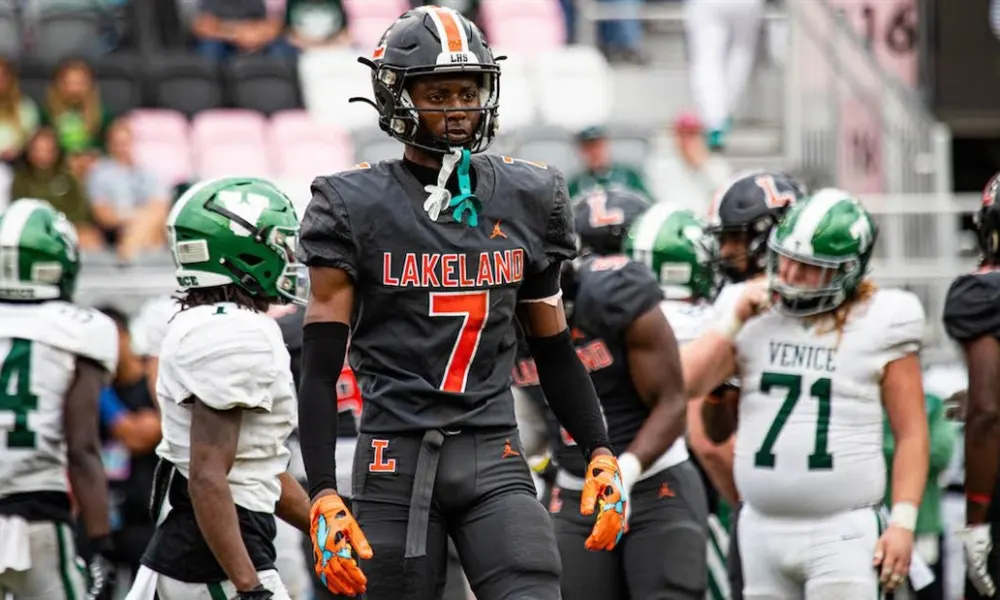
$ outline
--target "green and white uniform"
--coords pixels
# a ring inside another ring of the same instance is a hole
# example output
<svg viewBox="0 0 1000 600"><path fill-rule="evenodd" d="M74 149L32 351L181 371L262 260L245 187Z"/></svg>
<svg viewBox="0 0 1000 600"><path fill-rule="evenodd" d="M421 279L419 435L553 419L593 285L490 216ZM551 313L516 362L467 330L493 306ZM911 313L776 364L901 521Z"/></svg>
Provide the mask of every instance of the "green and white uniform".
<svg viewBox="0 0 1000 600"><path fill-rule="evenodd" d="M87 587L76 557L68 486L64 406L76 375L77 361L82 358L98 363L107 373L115 372L118 356L118 336L115 324L104 314L63 301L70 299L78 266L76 236L68 220L42 200L24 199L14 201L0 217L0 551L0 597L9 591L15 598L82 599Z"/></svg>
<svg viewBox="0 0 1000 600"><path fill-rule="evenodd" d="M747 322L735 340L741 384L740 423L736 436L735 478L744 502L739 521L739 537L747 551L742 553L745 598L877 598L880 591L871 558L882 527L876 511L885 493L886 473L882 451L883 410L880 385L886 364L919 351L924 327L924 311L915 295L901 290L880 290L853 305L842 331L831 330L829 319L818 324L802 315L818 315L835 309L851 295L863 279L877 233L871 218L856 200L837 190L823 190L793 208L772 234L769 278L780 299L773 309ZM825 285L815 290L792 286L777 279L779 256L823 267Z"/></svg>
<svg viewBox="0 0 1000 600"><path fill-rule="evenodd" d="M242 418L234 462L227 477L240 525L241 535L262 583L280 600L290 597L275 568L275 506L281 494L279 475L287 469L289 454L285 442L297 422L297 405L289 358L278 324L267 315L229 302L185 308L173 315L159 350L157 393L162 416L163 438L157 449L162 469L171 474L162 491L157 530L142 560L143 566L128 596L129 600L150 600L156 593L161 600L211 599L234 596L235 591L198 528L186 483L190 479L192 399L218 411L241 410ZM260 179L233 179L214 180L189 190L173 207L167 223L179 287L187 290L235 284L251 295L270 302L299 298L299 280L293 253L298 221L290 201L271 184Z"/></svg>

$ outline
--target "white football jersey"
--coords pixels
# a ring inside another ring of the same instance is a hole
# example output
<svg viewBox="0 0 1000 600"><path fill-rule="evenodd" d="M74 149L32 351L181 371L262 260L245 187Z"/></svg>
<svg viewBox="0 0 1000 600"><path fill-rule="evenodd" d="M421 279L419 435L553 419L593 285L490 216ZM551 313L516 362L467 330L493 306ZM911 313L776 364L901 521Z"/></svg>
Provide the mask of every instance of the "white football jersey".
<svg viewBox="0 0 1000 600"><path fill-rule="evenodd" d="M67 492L66 453L63 410L66 396L75 378L77 356L96 361L110 374L115 373L118 357L118 334L116 325L109 317L97 311L60 301L52 301L39 304L0 303L0 432L0 498L19 493L43 491Z"/></svg>
<svg viewBox="0 0 1000 600"><path fill-rule="evenodd" d="M883 500L887 473L883 456L883 409L880 386L885 365L919 350L924 328L924 311L916 296L903 290L878 290L868 301L854 306L839 342L836 330L818 336L811 320L790 317L773 310L749 321L736 338L738 368L742 382L734 466L736 483L745 501L761 514L772 516L824 516L856 508L879 505Z"/></svg>
<svg viewBox="0 0 1000 600"><path fill-rule="evenodd" d="M277 323L267 315L240 308L231 302L184 309L172 318L160 352L157 393L162 414L163 438L157 449L158 455L172 463L184 477L190 478L191 397L216 410L244 409L235 460L228 479L235 504L252 511L272 513L281 491L278 476L287 469L290 454L285 442L297 422L297 403L290 366L290 358Z"/></svg>
<svg viewBox="0 0 1000 600"><path fill-rule="evenodd" d="M721 289L712 306L712 315L709 319L713 322L720 321L728 316L734 310L736 302L740 299L745 289L747 282L740 282L736 283L728 283ZM741 382L738 375L729 379L727 383L738 388Z"/></svg>
<svg viewBox="0 0 1000 600"><path fill-rule="evenodd" d="M671 300L664 300L661 304L661 308L673 331L680 348L702 335L709 323L713 315L712 306L704 303L694 303Z"/></svg>
<svg viewBox="0 0 1000 600"><path fill-rule="evenodd" d="M133 351L140 356L159 357L160 348L165 337L170 320L180 310L180 303L170 296L158 296L144 303L138 314L131 324L131 332Z"/></svg>

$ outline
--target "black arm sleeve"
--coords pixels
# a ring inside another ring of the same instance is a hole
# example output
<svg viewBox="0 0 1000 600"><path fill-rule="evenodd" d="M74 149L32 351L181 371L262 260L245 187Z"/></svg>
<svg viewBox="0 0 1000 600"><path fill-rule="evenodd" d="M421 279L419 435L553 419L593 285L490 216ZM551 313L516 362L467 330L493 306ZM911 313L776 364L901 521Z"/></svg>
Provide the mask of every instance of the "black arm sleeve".
<svg viewBox="0 0 1000 600"><path fill-rule="evenodd" d="M298 428L304 466L308 482L310 498L325 489L337 489L336 476L336 441L338 433L338 422L336 385L345 357L350 329L346 324L334 322L307 323L303 330L302 368L298 402L299 416Z"/></svg>
<svg viewBox="0 0 1000 600"><path fill-rule="evenodd" d="M555 417L582 449L587 461L595 448L601 446L611 448L597 395L587 370L579 359L573 346L569 329L553 336L542 338L528 338L528 344L536 365L542 390Z"/></svg>

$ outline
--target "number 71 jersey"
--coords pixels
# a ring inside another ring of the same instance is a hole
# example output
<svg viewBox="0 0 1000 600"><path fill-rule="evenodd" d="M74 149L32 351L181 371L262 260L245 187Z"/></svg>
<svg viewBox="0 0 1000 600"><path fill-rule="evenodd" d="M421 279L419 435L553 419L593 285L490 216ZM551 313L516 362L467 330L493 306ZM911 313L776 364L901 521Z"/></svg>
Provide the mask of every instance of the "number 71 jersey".
<svg viewBox="0 0 1000 600"><path fill-rule="evenodd" d="M313 181L313 195L300 227L299 253L304 264L342 269L354 282L354 314L349 358L364 399L360 430L366 433L389 433L446 428L515 426L510 386L516 346L514 317L517 301L558 295L559 279L539 277L575 254L572 216L562 175L545 166L483 153L472 157L479 206L475 223L455 221L456 210L447 207L433 220L425 208L429 192L405 164L397 160L384 161Z"/></svg>
<svg viewBox="0 0 1000 600"><path fill-rule="evenodd" d="M881 383L886 364L919 350L924 328L924 312L915 295L901 290L878 290L867 300L852 306L841 336L827 322L816 322L771 311L748 322L737 337L737 359L742 382L734 466L736 483L744 500L762 514L792 517L816 517L881 503L885 494L886 470L883 455L883 415Z"/></svg>
<svg viewBox="0 0 1000 600"><path fill-rule="evenodd" d="M0 304L0 498L20 493L47 491L65 492L67 488L65 434L63 424L64 404L75 377L77 356L99 363L109 373L114 373L117 364L118 346L117 328L112 320L102 313L63 302L54 301L40 304Z"/></svg>

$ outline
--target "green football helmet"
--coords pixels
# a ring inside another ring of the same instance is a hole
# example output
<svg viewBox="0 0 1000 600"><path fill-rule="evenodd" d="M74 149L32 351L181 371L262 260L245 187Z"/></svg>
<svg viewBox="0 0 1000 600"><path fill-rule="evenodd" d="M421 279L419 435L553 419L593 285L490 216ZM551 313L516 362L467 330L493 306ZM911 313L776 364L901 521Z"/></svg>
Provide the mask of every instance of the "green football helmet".
<svg viewBox="0 0 1000 600"><path fill-rule="evenodd" d="M635 221L629 231L624 244L626 254L649 267L658 279L667 299L676 300L712 299L716 290L716 278L712 265L714 239L704 233L704 224L690 210L680 210L665 202L653 206Z"/></svg>
<svg viewBox="0 0 1000 600"><path fill-rule="evenodd" d="M214 287L235 284L251 295L272 302L292 302L305 304L307 295L307 280L304 267L295 257L299 221L291 201L272 183L264 179L231 177L206 181L191 188L178 199L168 216L167 233L176 269L175 273L178 285L183 290Z"/></svg>
<svg viewBox="0 0 1000 600"><path fill-rule="evenodd" d="M11 203L4 212L0 213L0 301L11 301L72 300L79 268L79 246L76 229L62 213L43 200L28 198L21 198Z"/></svg>
<svg viewBox="0 0 1000 600"><path fill-rule="evenodd" d="M780 297L779 310L794 316L810 316L833 310L850 298L865 276L878 234L878 228L871 216L855 197L843 190L828 188L819 191L793 206L772 233L769 242L768 275L771 289ZM817 285L808 287L785 282L780 275L781 257L821 268Z"/></svg>

